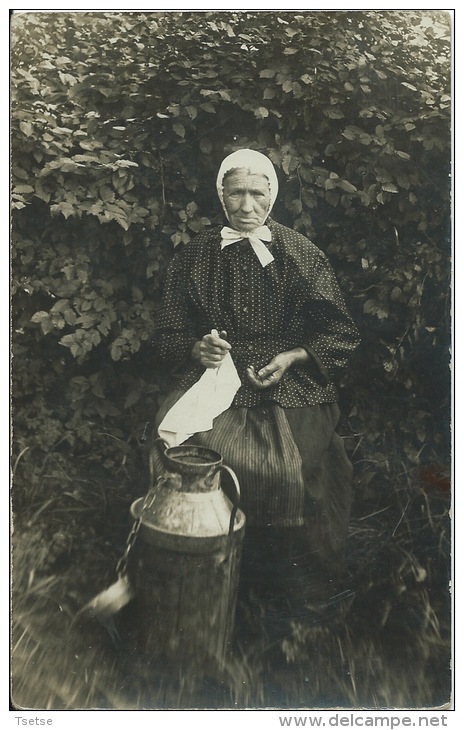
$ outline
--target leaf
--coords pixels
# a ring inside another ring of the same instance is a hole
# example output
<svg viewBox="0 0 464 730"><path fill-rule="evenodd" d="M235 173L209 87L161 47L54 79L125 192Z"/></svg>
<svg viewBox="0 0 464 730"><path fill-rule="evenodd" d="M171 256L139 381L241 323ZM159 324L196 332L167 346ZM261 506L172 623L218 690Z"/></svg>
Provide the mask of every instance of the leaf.
<svg viewBox="0 0 464 730"><path fill-rule="evenodd" d="M67 299L61 299L53 305L52 309L50 311L53 313L60 313L65 311L69 306L69 300Z"/></svg>
<svg viewBox="0 0 464 730"><path fill-rule="evenodd" d="M111 168L116 168L114 169L123 168L138 167L138 163L132 160L126 159L121 159L119 160L118 160L114 163L110 165L107 165Z"/></svg>
<svg viewBox="0 0 464 730"><path fill-rule="evenodd" d="M143 294L140 288L133 285L132 290L132 298L134 302L142 302L143 300Z"/></svg>
<svg viewBox="0 0 464 730"><path fill-rule="evenodd" d="M44 311L38 311L31 318L31 322L39 324L44 335L52 332L55 328L49 313Z"/></svg>
<svg viewBox="0 0 464 730"><path fill-rule="evenodd" d="M376 314L378 310L378 306L376 301L372 299L369 299L364 302L363 309L364 313L369 314Z"/></svg>
<svg viewBox="0 0 464 730"><path fill-rule="evenodd" d="M96 149L100 149L104 146L103 145L99 140L83 140L79 142L79 146L83 149L84 149L88 151L92 151Z"/></svg>
<svg viewBox="0 0 464 730"><path fill-rule="evenodd" d="M325 198L333 207L337 206L340 200L340 195L338 191L334 190L329 190L325 192Z"/></svg>
<svg viewBox="0 0 464 730"><path fill-rule="evenodd" d="M269 116L269 110L265 107L261 106L256 109L255 109L254 113L257 118L261 119L265 118Z"/></svg>
<svg viewBox="0 0 464 730"><path fill-rule="evenodd" d="M31 318L31 322L40 324L44 319L49 319L50 316L48 312L44 311L39 311L34 313L34 314Z"/></svg>
<svg viewBox="0 0 464 730"><path fill-rule="evenodd" d="M154 261L154 262L149 263L146 268L146 277L149 278L153 277L154 273L158 272L160 268L160 265L158 261Z"/></svg>
<svg viewBox="0 0 464 730"><path fill-rule="evenodd" d="M338 186L338 181L334 180L329 177L324 182L324 186L325 190L329 190L336 189Z"/></svg>
<svg viewBox="0 0 464 730"><path fill-rule="evenodd" d="M221 27L226 30L226 32L229 38L233 38L235 37L235 33L232 27L229 23L221 23Z"/></svg>
<svg viewBox="0 0 464 730"><path fill-rule="evenodd" d="M351 125L351 126L346 127L344 131L342 132L342 136L349 140L354 140L359 134L361 130L357 127Z"/></svg>
<svg viewBox="0 0 464 730"><path fill-rule="evenodd" d="M198 114L197 108L193 106L189 105L185 107L187 112L189 116L192 120L196 118Z"/></svg>
<svg viewBox="0 0 464 730"><path fill-rule="evenodd" d="M61 81L64 85L68 85L72 86L77 83L77 78L71 74L63 73L59 70L58 75Z"/></svg>
<svg viewBox="0 0 464 730"><path fill-rule="evenodd" d="M330 108L324 108L323 110L323 114L328 117L332 119L340 119L344 118L344 113L339 109L337 109L333 107L328 107Z"/></svg>
<svg viewBox="0 0 464 730"><path fill-rule="evenodd" d="M294 215L299 215L301 214L303 209L302 202L300 199L296 199L290 202L287 206L288 210Z"/></svg>
<svg viewBox="0 0 464 730"><path fill-rule="evenodd" d="M211 102L206 102L201 104L200 103L200 108L209 113L215 113L215 108Z"/></svg>
<svg viewBox="0 0 464 730"><path fill-rule="evenodd" d="M176 134L182 138L186 137L185 136L185 127L180 122L176 122L173 124L173 128Z"/></svg>
<svg viewBox="0 0 464 730"><path fill-rule="evenodd" d="M30 137L33 133L34 129L33 130L33 125L28 121L21 121L19 125L20 129L26 137Z"/></svg>
<svg viewBox="0 0 464 730"><path fill-rule="evenodd" d="M75 325L77 317L75 313L72 309L68 308L63 313L64 318L67 324L71 325Z"/></svg>
<svg viewBox="0 0 464 730"><path fill-rule="evenodd" d="M95 323L95 318L93 314L84 314L78 318L76 322L77 324L82 325L83 330L84 329L89 329L93 327Z"/></svg>
<svg viewBox="0 0 464 730"><path fill-rule="evenodd" d="M124 408L129 408L139 402L141 395L140 391L132 390L134 391L130 391L126 397L124 404Z"/></svg>
<svg viewBox="0 0 464 730"><path fill-rule="evenodd" d="M396 178L399 185L403 188L407 190L409 190L411 186L411 180L406 175L396 174Z"/></svg>
<svg viewBox="0 0 464 730"><path fill-rule="evenodd" d="M340 180L339 185L340 188L346 192L353 193L357 191L357 188L347 180Z"/></svg>
<svg viewBox="0 0 464 730"><path fill-rule="evenodd" d="M260 78L272 78L276 75L277 71L278 70L267 68L262 70L259 74Z"/></svg>
<svg viewBox="0 0 464 730"><path fill-rule="evenodd" d="M200 148L202 152L206 155L210 154L213 148L213 146L211 140L207 138L202 138L200 141Z"/></svg>
<svg viewBox="0 0 464 730"><path fill-rule="evenodd" d="M20 186L15 186L14 191L14 193L22 195L23 194L31 193L34 192L34 188L32 186L28 185L18 185Z"/></svg>
<svg viewBox="0 0 464 730"><path fill-rule="evenodd" d="M104 185L99 190L99 194L101 198L104 202L108 202L112 200L114 200L114 192L108 186Z"/></svg>
<svg viewBox="0 0 464 730"><path fill-rule="evenodd" d="M59 203L50 206L50 210L52 214L61 213L66 219L72 215L76 212L74 208L71 204L66 201L63 201Z"/></svg>
<svg viewBox="0 0 464 730"><path fill-rule="evenodd" d="M13 165L13 175L23 180L28 181L29 179L29 174L22 168L17 165Z"/></svg>
<svg viewBox="0 0 464 730"><path fill-rule="evenodd" d="M401 82L401 85L413 91L417 91L417 88L411 84L407 82Z"/></svg>
<svg viewBox="0 0 464 730"><path fill-rule="evenodd" d="M383 190L390 193L397 193L399 192L397 186L392 183L388 183L383 185L382 186L382 190Z"/></svg>

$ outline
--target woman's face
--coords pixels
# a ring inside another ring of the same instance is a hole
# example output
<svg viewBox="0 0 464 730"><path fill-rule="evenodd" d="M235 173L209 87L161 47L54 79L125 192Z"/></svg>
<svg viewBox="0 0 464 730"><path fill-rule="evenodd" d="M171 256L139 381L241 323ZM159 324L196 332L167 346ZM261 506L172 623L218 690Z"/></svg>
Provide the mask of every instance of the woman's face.
<svg viewBox="0 0 464 730"><path fill-rule="evenodd" d="M246 169L233 171L224 181L223 192L224 203L229 221L234 229L241 231L250 231L262 225L268 214L271 197L268 179L262 174L250 174Z"/></svg>

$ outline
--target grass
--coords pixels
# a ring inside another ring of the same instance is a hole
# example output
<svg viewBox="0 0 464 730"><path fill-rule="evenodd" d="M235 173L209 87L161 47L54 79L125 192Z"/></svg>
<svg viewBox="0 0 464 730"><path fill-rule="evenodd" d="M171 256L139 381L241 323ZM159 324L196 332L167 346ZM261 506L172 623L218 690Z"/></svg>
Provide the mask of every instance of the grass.
<svg viewBox="0 0 464 730"><path fill-rule="evenodd" d="M93 620L72 621L79 607L115 580L114 569L128 531L128 510L131 500L143 493L144 478L138 466L127 467L115 476L104 471L89 473L83 464L69 468L60 460L60 469L44 470L29 502L20 497L28 492L19 467L16 479L15 531L13 536L12 699L16 708L50 709L334 708L427 708L447 706L450 696L449 493L415 473L403 473L393 486L370 484L369 493L357 494L348 540L348 576L342 590L326 606L325 615L296 611L291 601L276 605L246 594L239 599L233 652L224 669L205 672L192 666L185 670L148 663L134 646L134 605L126 607L116 619L121 638L115 645L105 627Z"/></svg>

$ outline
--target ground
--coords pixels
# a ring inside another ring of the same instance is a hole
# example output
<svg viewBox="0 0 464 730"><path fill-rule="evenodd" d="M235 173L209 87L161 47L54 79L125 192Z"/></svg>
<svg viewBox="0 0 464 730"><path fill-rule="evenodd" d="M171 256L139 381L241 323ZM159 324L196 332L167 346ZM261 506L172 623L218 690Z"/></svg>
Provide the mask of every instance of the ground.
<svg viewBox="0 0 464 730"><path fill-rule="evenodd" d="M117 485L100 475L86 478L84 492L77 482L44 504L42 511L24 511L16 516L13 543L12 701L15 708L44 709L334 708L436 708L450 704L449 492L416 479L354 501L348 544L348 573L342 585L312 610L301 610L292 599L266 600L247 590L239 595L233 648L224 668L207 671L191 666L184 670L150 662L135 648L136 604L131 603L114 618L120 638L111 635L106 626L91 618L74 620L77 612L89 599L115 581L115 564L122 551L129 524L128 508L132 499L141 494L131 474L121 474Z"/></svg>

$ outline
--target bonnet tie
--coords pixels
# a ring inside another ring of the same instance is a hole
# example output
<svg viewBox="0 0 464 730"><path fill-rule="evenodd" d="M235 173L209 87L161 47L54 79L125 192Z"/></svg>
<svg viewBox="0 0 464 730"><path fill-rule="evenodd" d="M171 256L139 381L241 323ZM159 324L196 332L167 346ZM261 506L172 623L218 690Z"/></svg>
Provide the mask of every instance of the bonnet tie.
<svg viewBox="0 0 464 730"><path fill-rule="evenodd" d="M227 246L243 239L248 239L254 252L258 258L263 268L275 259L263 241L271 242L272 237L270 229L265 225L249 232L244 232L238 231L226 226L221 229L221 250Z"/></svg>

